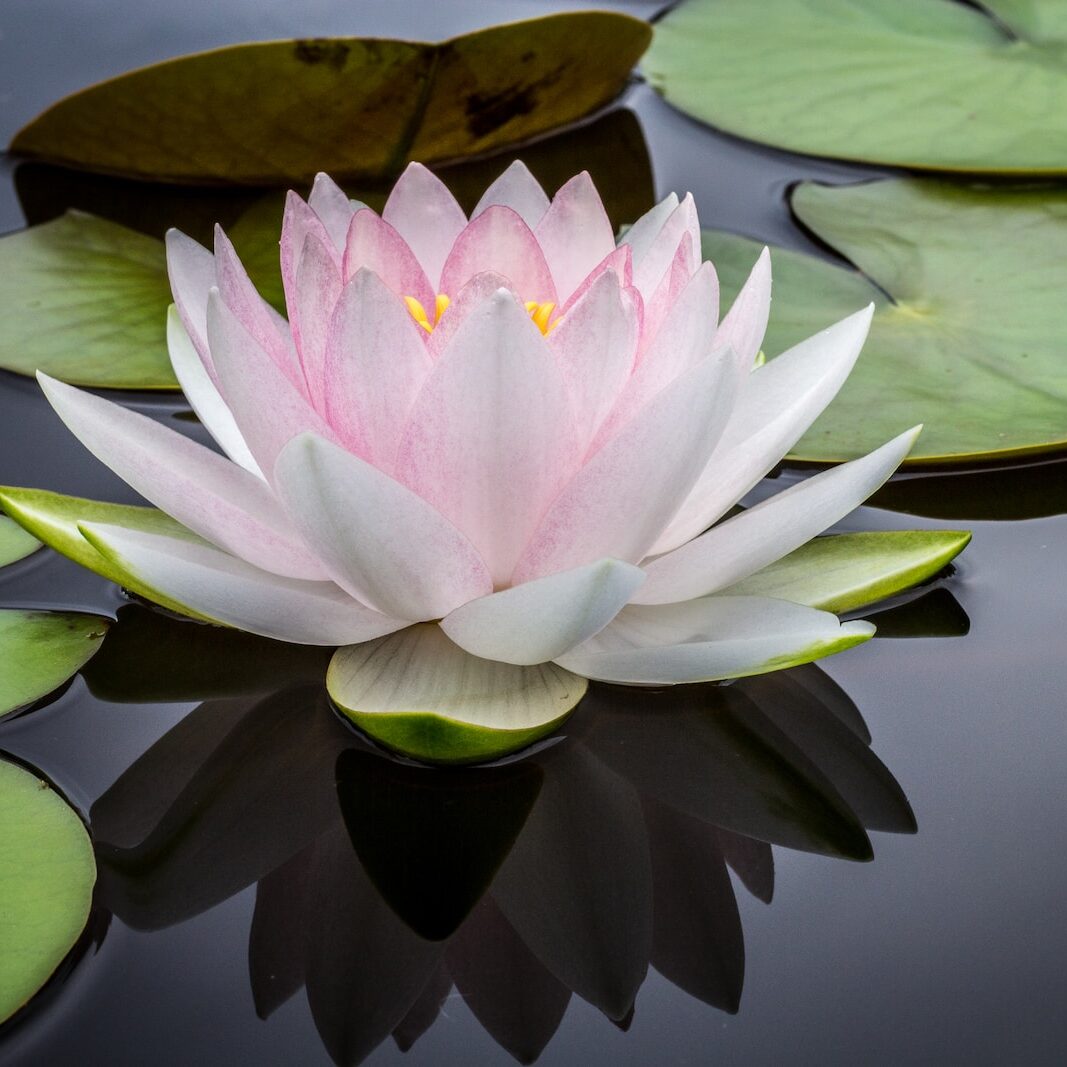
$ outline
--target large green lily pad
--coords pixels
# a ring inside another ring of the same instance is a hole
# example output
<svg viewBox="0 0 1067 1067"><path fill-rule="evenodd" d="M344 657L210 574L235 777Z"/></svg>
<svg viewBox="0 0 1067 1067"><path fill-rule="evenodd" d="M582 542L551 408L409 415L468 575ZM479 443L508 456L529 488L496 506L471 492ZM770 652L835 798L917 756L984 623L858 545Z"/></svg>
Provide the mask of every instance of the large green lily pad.
<svg viewBox="0 0 1067 1067"><path fill-rule="evenodd" d="M109 621L98 616L78 613L2 609L0 613L0 716L36 701L56 689L82 667L97 650L107 631Z"/></svg>
<svg viewBox="0 0 1067 1067"><path fill-rule="evenodd" d="M176 182L221 181L262 185L310 180L319 169L338 176L368 177L396 174L409 159L430 163L500 149L576 120L618 95L652 36L647 23L615 12L570 12L490 28L437 43L341 38L244 44L174 59L111 79L59 101L20 131L12 141L12 152L87 169Z"/></svg>
<svg viewBox="0 0 1067 1067"><path fill-rule="evenodd" d="M727 132L799 152L918 168L970 172L1067 173L1067 25L1062 0L992 0L983 5L1000 18L953 0L761 0L757 21L750 0L688 0L657 24L653 45L643 65L652 84L676 107Z"/></svg>
<svg viewBox="0 0 1067 1067"><path fill-rule="evenodd" d="M104 388L177 389L167 352L164 323L171 298L161 242L104 220L71 211L62 218L0 238L0 308L5 326L0 341L0 368L31 376L39 369L69 383Z"/></svg>
<svg viewBox="0 0 1067 1067"><path fill-rule="evenodd" d="M0 1024L16 1012L45 984L76 943L88 920L96 871L92 845L82 820L44 779L11 761L0 758L0 945Z"/></svg>
<svg viewBox="0 0 1067 1067"><path fill-rule="evenodd" d="M22 559L29 555L41 547L40 542L12 520L0 514L0 568Z"/></svg>
<svg viewBox="0 0 1067 1067"><path fill-rule="evenodd" d="M841 392L790 454L794 460L828 462L861 456L912 425L925 426L905 465L1011 458L1067 449L1067 247L1067 191L968 187L923 180L890 180L844 187L804 183L795 190L791 206L801 222L860 269L855 270L782 249L773 250L774 302L764 349L772 356L872 301L877 305L870 336L855 368ZM717 264L727 300L737 291L760 246L729 234L706 233L703 253Z"/></svg>

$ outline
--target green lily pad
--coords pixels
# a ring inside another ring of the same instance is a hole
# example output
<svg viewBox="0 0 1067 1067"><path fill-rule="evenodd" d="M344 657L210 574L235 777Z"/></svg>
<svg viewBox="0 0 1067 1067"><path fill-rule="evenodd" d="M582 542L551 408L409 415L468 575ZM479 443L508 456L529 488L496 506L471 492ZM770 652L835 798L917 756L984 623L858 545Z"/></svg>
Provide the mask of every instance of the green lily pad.
<svg viewBox="0 0 1067 1067"><path fill-rule="evenodd" d="M22 559L31 554L41 547L41 543L12 520L0 515L0 567L4 566Z"/></svg>
<svg viewBox="0 0 1067 1067"><path fill-rule="evenodd" d="M201 540L180 524L155 508L113 504L80 498L43 490L13 487L0 487L0 507L32 535L75 562L134 593L182 615L213 622L159 592L99 552L82 535L78 527L80 523L97 523L120 526L139 531L196 541Z"/></svg>
<svg viewBox="0 0 1067 1067"><path fill-rule="evenodd" d="M581 118L617 96L652 37L647 23L615 12L571 12L485 29L436 44L381 39L339 38L243 44L170 60L100 83L56 103L15 135L10 151L86 169L175 182L221 181L264 185L308 181L321 169L337 176L372 177L396 174L409 159L430 163L497 150Z"/></svg>
<svg viewBox="0 0 1067 1067"><path fill-rule="evenodd" d="M589 682L552 663L523 667L476 658L453 644L435 624L421 624L373 642L343 647L336 652L327 673L327 691L343 713L366 733L391 750L426 762L452 764L492 760L521 749L553 731L570 713L585 694Z"/></svg>
<svg viewBox="0 0 1067 1067"><path fill-rule="evenodd" d="M97 616L78 613L2 609L0 613L0 715L35 702L56 689L82 667L97 650L107 631L109 620Z"/></svg>
<svg viewBox="0 0 1067 1067"><path fill-rule="evenodd" d="M0 1023L12 1016L45 984L76 943L88 920L96 874L92 845L82 820L45 780L21 766L0 757L0 944Z"/></svg>
<svg viewBox="0 0 1067 1067"><path fill-rule="evenodd" d="M870 335L855 368L839 395L789 455L797 461L834 462L863 455L911 425L926 424L905 465L1003 459L1067 449L1067 257L1067 191L1008 188L976 188L922 180L891 180L844 187L801 184L793 194L792 207L802 223L858 267L858 271L778 248L772 252L775 299L764 348L773 355L872 301L877 305ZM704 253L716 263L727 299L737 291L760 246L732 235L705 233Z"/></svg>
<svg viewBox="0 0 1067 1067"><path fill-rule="evenodd" d="M657 24L654 41L643 65L651 83L677 108L729 133L803 153L949 172L1067 173L1067 138L1059 119L1067 109L1067 25L1061 0L993 0L984 4L1000 21L978 8L947 0L762 0L757 25L750 0L686 0Z"/></svg>
<svg viewBox="0 0 1067 1067"><path fill-rule="evenodd" d="M769 596L839 613L847 612L890 597L935 575L970 543L970 532L946 531L886 531L839 534L816 538L769 566L724 591L724 595Z"/></svg>
<svg viewBox="0 0 1067 1067"><path fill-rule="evenodd" d="M110 222L72 211L57 220L0 238L0 311L6 324L0 344L0 368L31 376L39 369L73 384L104 388L177 389L167 352L164 323L171 298L162 243Z"/></svg>

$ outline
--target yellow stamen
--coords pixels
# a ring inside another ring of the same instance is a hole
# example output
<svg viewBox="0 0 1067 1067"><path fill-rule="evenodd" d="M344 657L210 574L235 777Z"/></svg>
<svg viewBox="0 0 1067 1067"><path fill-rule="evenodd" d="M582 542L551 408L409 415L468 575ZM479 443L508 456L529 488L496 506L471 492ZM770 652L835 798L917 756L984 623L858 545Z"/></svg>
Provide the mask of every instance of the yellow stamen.
<svg viewBox="0 0 1067 1067"><path fill-rule="evenodd" d="M536 310L532 312L531 316L535 324L543 334L547 335L549 331L549 321L556 306L554 302L546 302L536 306Z"/></svg>
<svg viewBox="0 0 1067 1067"><path fill-rule="evenodd" d="M435 301L435 326L439 321L444 313L450 305L451 301L450 297L442 293L437 293Z"/></svg>
<svg viewBox="0 0 1067 1067"><path fill-rule="evenodd" d="M411 296L405 296L403 299L409 311L416 322L428 332L432 332L433 327L430 323L425 309L419 300Z"/></svg>

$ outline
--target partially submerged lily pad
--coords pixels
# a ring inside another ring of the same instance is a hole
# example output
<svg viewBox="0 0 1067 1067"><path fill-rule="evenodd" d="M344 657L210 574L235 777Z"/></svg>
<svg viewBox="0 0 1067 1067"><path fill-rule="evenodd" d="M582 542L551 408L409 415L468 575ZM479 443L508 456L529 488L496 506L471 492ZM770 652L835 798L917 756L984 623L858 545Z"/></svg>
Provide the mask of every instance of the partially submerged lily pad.
<svg viewBox="0 0 1067 1067"><path fill-rule="evenodd" d="M0 309L6 326L0 344L0 368L31 376L39 369L70 383L104 388L177 389L167 352L164 324L171 297L161 242L104 220L73 211L57 220L0 238Z"/></svg>
<svg viewBox="0 0 1067 1067"><path fill-rule="evenodd" d="M334 702L351 721L387 748L407 756L433 763L462 763L492 760L523 748L554 730L572 711L585 694L589 682L552 663L523 667L473 657L451 642L436 625L422 623L376 641L344 647L335 654L327 674L327 687Z"/></svg>
<svg viewBox="0 0 1067 1067"><path fill-rule="evenodd" d="M1067 137L1061 119L1067 108L1066 25L1062 0L989 0L982 6L938 0L763 0L755 26L750 0L686 0L657 24L653 45L643 65L653 85L676 107L724 131L798 152L918 168L976 172L1067 173Z"/></svg>
<svg viewBox="0 0 1067 1067"><path fill-rule="evenodd" d="M764 348L771 357L871 301L877 305L869 339L841 393L789 454L794 461L833 462L862 456L910 425L924 423L924 429L904 465L1000 459L1067 449L1067 302L1062 297L1067 288L1067 191L969 187L921 180L891 180L844 187L802 183L793 194L792 206L800 221L857 267L858 271L778 248L772 251L775 298ZM727 299L738 289L760 249L758 244L729 234L705 233L703 252L716 263Z"/></svg>
<svg viewBox="0 0 1067 1067"><path fill-rule="evenodd" d="M66 681L92 657L106 633L109 621L98 616L78 613L2 609L0 613L0 716L32 703L46 696Z"/></svg>
<svg viewBox="0 0 1067 1067"><path fill-rule="evenodd" d="M41 543L12 520L0 514L0 567L13 563L26 557L41 547Z"/></svg>
<svg viewBox="0 0 1067 1067"><path fill-rule="evenodd" d="M0 945L0 1023L12 1016L45 984L76 943L88 920L96 871L91 842L82 820L44 779L21 766L0 757Z"/></svg>
<svg viewBox="0 0 1067 1067"><path fill-rule="evenodd" d="M319 169L338 176L371 177L395 175L410 159L430 163L501 149L581 118L617 96L652 37L647 23L611 12L569 12L493 27L437 43L351 37L244 44L174 59L111 79L59 101L21 130L12 141L12 152L87 169L174 182L221 181L262 185L310 180Z"/></svg>

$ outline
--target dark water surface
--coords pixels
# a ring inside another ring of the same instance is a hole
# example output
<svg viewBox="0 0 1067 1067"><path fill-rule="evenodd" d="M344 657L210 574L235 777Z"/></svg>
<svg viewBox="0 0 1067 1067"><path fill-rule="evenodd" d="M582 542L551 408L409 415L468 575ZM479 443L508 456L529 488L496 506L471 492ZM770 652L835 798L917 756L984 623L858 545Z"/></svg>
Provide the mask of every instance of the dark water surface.
<svg viewBox="0 0 1067 1067"><path fill-rule="evenodd" d="M47 773L92 821L101 873L92 931L69 973L0 1034L0 1062L57 1065L384 1063L456 1065L538 1060L543 1064L1060 1063L1067 1048L1067 857L1063 829L1067 807L1067 464L1049 460L1026 468L900 476L843 528L970 527L976 536L951 576L879 617L881 639L812 668L668 696L596 689L557 744L507 766L451 774L402 766L375 753L335 720L321 697L322 655L178 623L123 601L116 589L47 551L0 573L0 603L118 612L119 621L102 652L56 701L0 725L0 748ZM5 138L48 101L91 80L175 53L241 39L348 32L428 38L577 3L303 3L299 19L283 2L82 5L75 0L6 0L0 10L0 132ZM705 224L805 248L783 202L787 184L808 176L840 181L873 173L759 149L697 127L638 86L626 100L644 130L657 194L692 189ZM127 502L131 493L75 443L29 381L0 376L0 481ZM18 187L32 217L63 209L80 187L30 170ZM0 189L0 229L25 223L9 162ZM650 183L632 159L617 177L623 202ZM127 394L124 401L170 422L181 405ZM586 165L580 138L563 146L577 170ZM656 4L614 5L648 14Z"/></svg>

